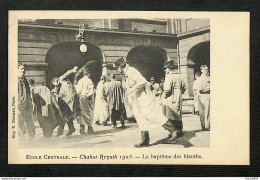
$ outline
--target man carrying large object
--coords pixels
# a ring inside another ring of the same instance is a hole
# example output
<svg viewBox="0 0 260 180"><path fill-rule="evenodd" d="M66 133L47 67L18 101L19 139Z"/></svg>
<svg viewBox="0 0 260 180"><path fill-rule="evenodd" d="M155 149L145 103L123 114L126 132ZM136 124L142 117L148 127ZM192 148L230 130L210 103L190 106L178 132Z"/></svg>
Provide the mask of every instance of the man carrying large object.
<svg viewBox="0 0 260 180"><path fill-rule="evenodd" d="M129 65L125 58L119 58L114 64L114 68L117 68L118 71L125 74L126 88L126 95L133 108L133 113L135 117L139 127L141 131L141 142L134 147L145 147L149 146L150 139L149 136L149 130L162 125L167 121L167 118L162 114L161 109L158 109L154 100L154 96L150 89L147 81L138 70L133 67Z"/></svg>

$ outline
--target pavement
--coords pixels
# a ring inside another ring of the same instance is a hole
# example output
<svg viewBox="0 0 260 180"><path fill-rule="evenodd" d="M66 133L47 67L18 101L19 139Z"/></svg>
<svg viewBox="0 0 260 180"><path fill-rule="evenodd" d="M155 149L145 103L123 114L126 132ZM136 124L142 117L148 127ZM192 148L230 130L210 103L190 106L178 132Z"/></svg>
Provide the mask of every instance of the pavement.
<svg viewBox="0 0 260 180"><path fill-rule="evenodd" d="M133 148L133 145L140 142L140 131L138 127L137 123L132 123L126 122L126 129L119 128L113 129L112 125L109 126L95 125L93 127L97 134L87 135L80 135L79 130L79 124L74 120L74 125L76 129L72 136L66 137L65 135L68 131L67 124L64 130L64 134L58 138L54 136L57 134L57 128L55 129L53 134L53 138L47 139L43 137L42 129L36 125L36 134L34 138L30 141L27 139L20 143L20 147L25 148L91 148ZM157 128L150 131L150 144L152 145L147 148L157 148L161 147L166 148L183 148L206 147L210 147L210 131L202 131L201 128L199 117L195 115L189 114L183 114L183 137L178 138L175 143L169 143L166 139L169 134L170 133L162 128ZM122 126L118 120L118 127Z"/></svg>

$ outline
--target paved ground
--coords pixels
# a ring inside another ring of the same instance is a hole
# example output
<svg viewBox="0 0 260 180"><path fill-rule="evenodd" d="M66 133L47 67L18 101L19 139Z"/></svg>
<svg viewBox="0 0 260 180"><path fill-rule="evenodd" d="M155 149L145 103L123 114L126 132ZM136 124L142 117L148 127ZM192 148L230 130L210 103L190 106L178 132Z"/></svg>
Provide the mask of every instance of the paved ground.
<svg viewBox="0 0 260 180"><path fill-rule="evenodd" d="M21 142L21 147L28 148L132 148L134 144L139 143L140 139L140 132L136 123L127 123L125 129L118 128L113 130L112 126L99 126L95 125L93 129L99 133L97 134L80 136L79 130L79 126L76 121L74 123L76 131L72 136L68 137L64 135L58 138L47 139L43 138L42 131L39 127L36 130L36 136L32 141L25 140L22 144ZM184 136L178 139L175 144L171 144L167 143L164 139L168 136L168 132L160 128L155 129L150 132L150 141L151 145L149 148L159 147L170 148L206 147L210 147L210 131L202 131L200 126L199 117L195 115L187 114L183 114L183 128ZM64 134L68 132L67 126L65 126ZM57 132L57 127L54 131L55 136ZM118 126L120 126L120 122L118 122Z"/></svg>

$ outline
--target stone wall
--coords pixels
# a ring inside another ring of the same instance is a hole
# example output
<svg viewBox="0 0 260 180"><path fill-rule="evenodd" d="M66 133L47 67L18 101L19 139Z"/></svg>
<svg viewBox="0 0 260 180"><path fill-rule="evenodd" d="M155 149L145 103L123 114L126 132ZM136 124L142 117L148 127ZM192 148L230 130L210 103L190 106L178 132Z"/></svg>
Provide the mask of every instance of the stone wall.
<svg viewBox="0 0 260 180"><path fill-rule="evenodd" d="M195 65L189 62L188 61L188 54L191 48L200 43L210 41L210 33L211 32L207 31L206 32L198 34L191 35L179 40L179 47L180 57L181 73L188 86L188 90L186 91L184 96L188 97L189 96L193 96L193 90L192 90L194 79L193 81L194 75L193 66Z"/></svg>
<svg viewBox="0 0 260 180"><path fill-rule="evenodd" d="M48 65L45 60L46 55L49 49L53 46L59 43L70 42L75 42L75 36L79 31L76 29L67 29L49 28L41 27L19 26L18 31L18 62L24 62L28 67L26 74L27 79L34 79L36 83L46 83L46 70L48 69ZM141 46L152 46L160 48L166 50L168 58L177 62L177 42L176 38L169 36L165 36L146 35L130 33L102 32L85 31L84 36L84 40L88 43L95 45L99 48L103 55L103 61L113 62L119 58L123 56L127 56L131 49ZM114 73L118 73L113 71L107 71L106 74Z"/></svg>

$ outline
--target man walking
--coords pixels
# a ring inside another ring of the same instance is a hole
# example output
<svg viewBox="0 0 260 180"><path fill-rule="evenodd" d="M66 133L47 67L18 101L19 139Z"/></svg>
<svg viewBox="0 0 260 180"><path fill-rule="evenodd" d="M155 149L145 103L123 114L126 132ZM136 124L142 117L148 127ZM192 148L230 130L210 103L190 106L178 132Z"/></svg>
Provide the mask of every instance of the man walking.
<svg viewBox="0 0 260 180"><path fill-rule="evenodd" d="M149 130L159 125L160 126L167 120L161 112L156 111L156 106L153 95L146 80L141 74L138 70L133 67L132 68L124 58L120 58L114 63L114 67L118 69L118 71L124 73L126 82L127 90L126 94L128 97L129 101L132 105L134 115L141 131L141 142L134 147L145 147L149 146L150 139L149 136Z"/></svg>
<svg viewBox="0 0 260 180"><path fill-rule="evenodd" d="M170 141L174 140L178 137L182 135L183 124L182 123L182 116L181 112L182 108L182 95L186 89L186 86L180 75L180 74L174 72L174 62L172 61L166 61L164 67L166 74L164 86L163 100L163 113L168 119L168 120L163 126L164 128L170 132Z"/></svg>
<svg viewBox="0 0 260 180"><path fill-rule="evenodd" d="M77 73L77 66L76 66L72 69L67 71L66 73L59 77L55 77L52 79L52 83L54 87L51 91L51 95L52 95L51 99L54 109L56 115L58 119L61 119L61 121L58 128L57 137L61 136L63 134L65 123L67 123L69 130L69 132L65 135L67 136L71 136L75 131L73 120L75 117L74 99L75 97L75 90L70 80L66 80L66 77L73 73Z"/></svg>

